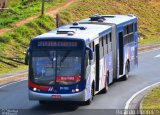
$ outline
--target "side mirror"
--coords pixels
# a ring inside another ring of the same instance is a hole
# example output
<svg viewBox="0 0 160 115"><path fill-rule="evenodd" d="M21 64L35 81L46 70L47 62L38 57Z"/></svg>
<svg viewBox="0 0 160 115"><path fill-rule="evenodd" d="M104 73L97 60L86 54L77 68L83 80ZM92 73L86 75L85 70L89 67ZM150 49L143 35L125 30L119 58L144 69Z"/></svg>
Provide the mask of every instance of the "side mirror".
<svg viewBox="0 0 160 115"><path fill-rule="evenodd" d="M86 50L90 51L89 52L89 60L93 60L93 53L91 49L87 47L86 46Z"/></svg>
<svg viewBox="0 0 160 115"><path fill-rule="evenodd" d="M25 59L25 65L28 65L29 63L29 49L28 47L26 52Z"/></svg>

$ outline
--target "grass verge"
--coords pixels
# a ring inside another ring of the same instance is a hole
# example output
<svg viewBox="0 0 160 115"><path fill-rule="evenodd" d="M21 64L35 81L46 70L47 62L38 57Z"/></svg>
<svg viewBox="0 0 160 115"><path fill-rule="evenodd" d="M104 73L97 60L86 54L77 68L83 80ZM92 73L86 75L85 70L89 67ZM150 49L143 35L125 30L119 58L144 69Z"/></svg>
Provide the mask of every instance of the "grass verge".
<svg viewBox="0 0 160 115"><path fill-rule="evenodd" d="M49 31L55 28L55 20L48 16L44 16L46 15L42 16L41 16L29 23L23 26L19 27L16 28L11 31L6 33L2 36L0 38L0 74L11 72L22 69L26 68L27 66L24 65L24 60L25 54L24 56L27 47L28 47L31 38L32 38L36 36Z"/></svg>
<svg viewBox="0 0 160 115"><path fill-rule="evenodd" d="M24 19L31 16L36 14L39 13L40 15L41 11L41 8L42 0L35 0L32 2L28 2L28 0L9 0L9 10L5 10L2 12L0 12L0 28L9 28L13 26L11 25L19 20ZM45 0L45 10L51 8L57 7L59 5L68 1L69 0Z"/></svg>
<svg viewBox="0 0 160 115"><path fill-rule="evenodd" d="M155 88L144 98L142 105L142 110L148 109L146 110L151 109L156 110L160 110L160 86L159 86Z"/></svg>

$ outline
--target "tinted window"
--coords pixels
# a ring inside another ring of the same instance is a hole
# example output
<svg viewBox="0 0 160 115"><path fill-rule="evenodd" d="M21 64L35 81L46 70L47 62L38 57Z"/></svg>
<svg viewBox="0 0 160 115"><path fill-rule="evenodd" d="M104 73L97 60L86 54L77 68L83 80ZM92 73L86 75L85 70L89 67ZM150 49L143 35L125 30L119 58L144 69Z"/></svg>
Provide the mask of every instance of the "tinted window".
<svg viewBox="0 0 160 115"><path fill-rule="evenodd" d="M46 85L54 85L55 83L56 82L60 84L67 85L73 84L77 81L71 81L67 78L72 78L76 76L81 76L81 53L79 50L75 51L68 50L64 51L34 51L32 55L32 63L33 73L32 78L34 82L39 84ZM67 81L65 81L65 80L69 80ZM64 80L63 82L63 78Z"/></svg>

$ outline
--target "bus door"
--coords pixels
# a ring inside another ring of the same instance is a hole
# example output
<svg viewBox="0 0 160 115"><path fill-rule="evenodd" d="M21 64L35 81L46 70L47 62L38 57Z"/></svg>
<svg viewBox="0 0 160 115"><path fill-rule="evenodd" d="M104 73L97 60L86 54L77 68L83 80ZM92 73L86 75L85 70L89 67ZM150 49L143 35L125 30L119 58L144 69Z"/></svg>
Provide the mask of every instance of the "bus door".
<svg viewBox="0 0 160 115"><path fill-rule="evenodd" d="M124 48L123 41L123 33L121 31L119 34L119 75L122 75L123 73L123 69L124 55L124 51L123 46Z"/></svg>
<svg viewBox="0 0 160 115"><path fill-rule="evenodd" d="M100 72L99 69L100 69L99 66L100 55L99 48L99 44L98 44L96 45L95 46L95 50L96 50L95 54L96 60L96 91L100 90L99 89L99 81L100 79L99 76L100 78L99 73Z"/></svg>

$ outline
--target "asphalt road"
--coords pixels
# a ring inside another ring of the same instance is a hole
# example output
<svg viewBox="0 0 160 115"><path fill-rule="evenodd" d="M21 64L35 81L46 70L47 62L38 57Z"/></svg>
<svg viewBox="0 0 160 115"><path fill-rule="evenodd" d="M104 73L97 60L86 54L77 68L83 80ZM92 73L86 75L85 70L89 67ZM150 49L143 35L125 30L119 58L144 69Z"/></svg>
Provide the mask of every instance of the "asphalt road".
<svg viewBox="0 0 160 115"><path fill-rule="evenodd" d="M27 81L24 81L3 87L0 86L0 110L1 108L0 114L7 112L16 112L21 115L22 114L24 115L24 113L29 114L45 114L52 115L50 114L67 115L82 115L87 114L87 115L91 114L100 115L102 114L107 115L117 114L120 112L119 111L115 109L124 109L125 105L127 101L133 94L142 89L145 87L160 81L160 50L154 50L156 51L152 51L139 54L139 65L138 69L137 69L131 73L129 79L126 81L118 81L113 84L109 87L109 92L106 94L100 94L95 96L94 100L91 105L88 105L90 106L79 104L81 105L76 105L73 103L63 103L49 104L44 106L40 105L37 101L29 101L28 98ZM6 110L9 109L15 109L11 111Z"/></svg>

